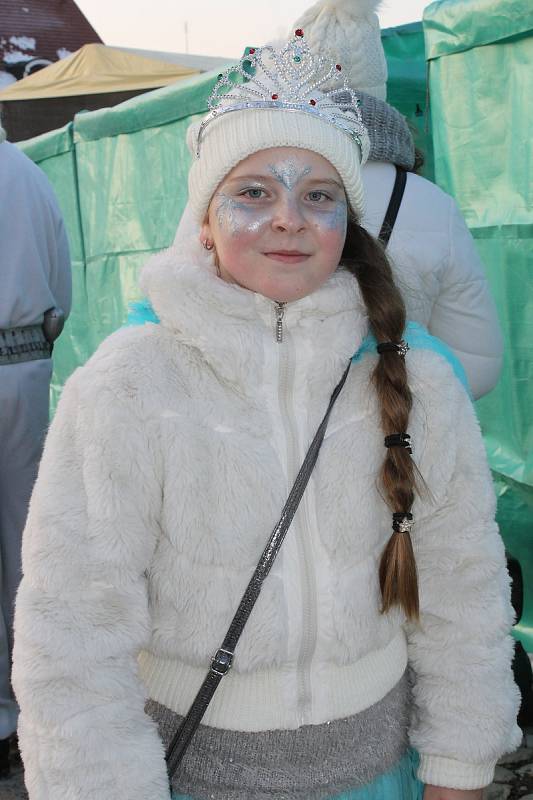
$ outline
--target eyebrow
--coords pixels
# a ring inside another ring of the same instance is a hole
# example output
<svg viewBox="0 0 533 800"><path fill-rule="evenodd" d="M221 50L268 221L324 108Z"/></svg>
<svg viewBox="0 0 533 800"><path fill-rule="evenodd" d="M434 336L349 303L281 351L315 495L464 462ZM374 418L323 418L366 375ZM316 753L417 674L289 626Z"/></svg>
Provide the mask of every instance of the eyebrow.
<svg viewBox="0 0 533 800"><path fill-rule="evenodd" d="M254 181L258 182L275 181L272 175L266 175L257 174L253 175L240 175L230 178L228 182L241 181ZM334 186L344 191L344 186L338 181L334 179L306 176L303 182L325 184Z"/></svg>

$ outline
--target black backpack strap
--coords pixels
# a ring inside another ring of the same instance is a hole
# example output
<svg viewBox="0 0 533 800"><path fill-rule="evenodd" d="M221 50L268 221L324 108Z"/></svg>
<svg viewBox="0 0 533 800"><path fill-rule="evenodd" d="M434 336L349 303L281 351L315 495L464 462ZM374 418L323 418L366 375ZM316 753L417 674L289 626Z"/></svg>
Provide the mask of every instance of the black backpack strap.
<svg viewBox="0 0 533 800"><path fill-rule="evenodd" d="M388 207L385 216L378 238L386 248L394 227L402 200L406 184L407 177L407 173L405 169L396 165L396 177Z"/></svg>

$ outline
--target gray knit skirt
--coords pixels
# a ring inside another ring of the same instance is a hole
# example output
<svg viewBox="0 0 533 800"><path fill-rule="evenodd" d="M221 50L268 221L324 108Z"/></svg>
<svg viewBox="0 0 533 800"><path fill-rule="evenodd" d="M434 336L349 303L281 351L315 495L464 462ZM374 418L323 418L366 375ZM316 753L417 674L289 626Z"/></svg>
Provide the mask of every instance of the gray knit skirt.
<svg viewBox="0 0 533 800"><path fill-rule="evenodd" d="M173 800L422 800L423 787L416 777L417 755L409 749L407 734L409 719L410 695L408 680L406 676L379 702L355 716L320 725L304 726L295 730L276 730L253 733L217 729L207 726L200 726L173 780ZM149 699L145 710L156 722L166 748L182 718L162 705Z"/></svg>

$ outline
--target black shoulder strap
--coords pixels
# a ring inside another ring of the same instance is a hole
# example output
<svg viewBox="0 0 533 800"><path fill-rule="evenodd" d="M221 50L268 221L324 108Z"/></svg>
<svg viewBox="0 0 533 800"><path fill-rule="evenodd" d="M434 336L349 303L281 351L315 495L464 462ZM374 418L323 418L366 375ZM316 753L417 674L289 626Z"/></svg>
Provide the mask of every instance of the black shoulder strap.
<svg viewBox="0 0 533 800"><path fill-rule="evenodd" d="M407 174L405 169L396 165L396 177L388 207L385 216L378 238L386 248L394 227L402 200L406 184Z"/></svg>

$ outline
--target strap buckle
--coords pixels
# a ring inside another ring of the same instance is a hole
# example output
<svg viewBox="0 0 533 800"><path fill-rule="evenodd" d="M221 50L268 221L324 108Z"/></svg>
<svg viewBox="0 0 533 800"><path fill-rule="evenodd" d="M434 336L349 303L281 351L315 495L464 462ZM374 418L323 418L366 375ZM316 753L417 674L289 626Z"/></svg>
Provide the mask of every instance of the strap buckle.
<svg viewBox="0 0 533 800"><path fill-rule="evenodd" d="M234 654L233 652L220 648L213 657L211 663L211 671L218 675L223 676L228 672L232 665Z"/></svg>

